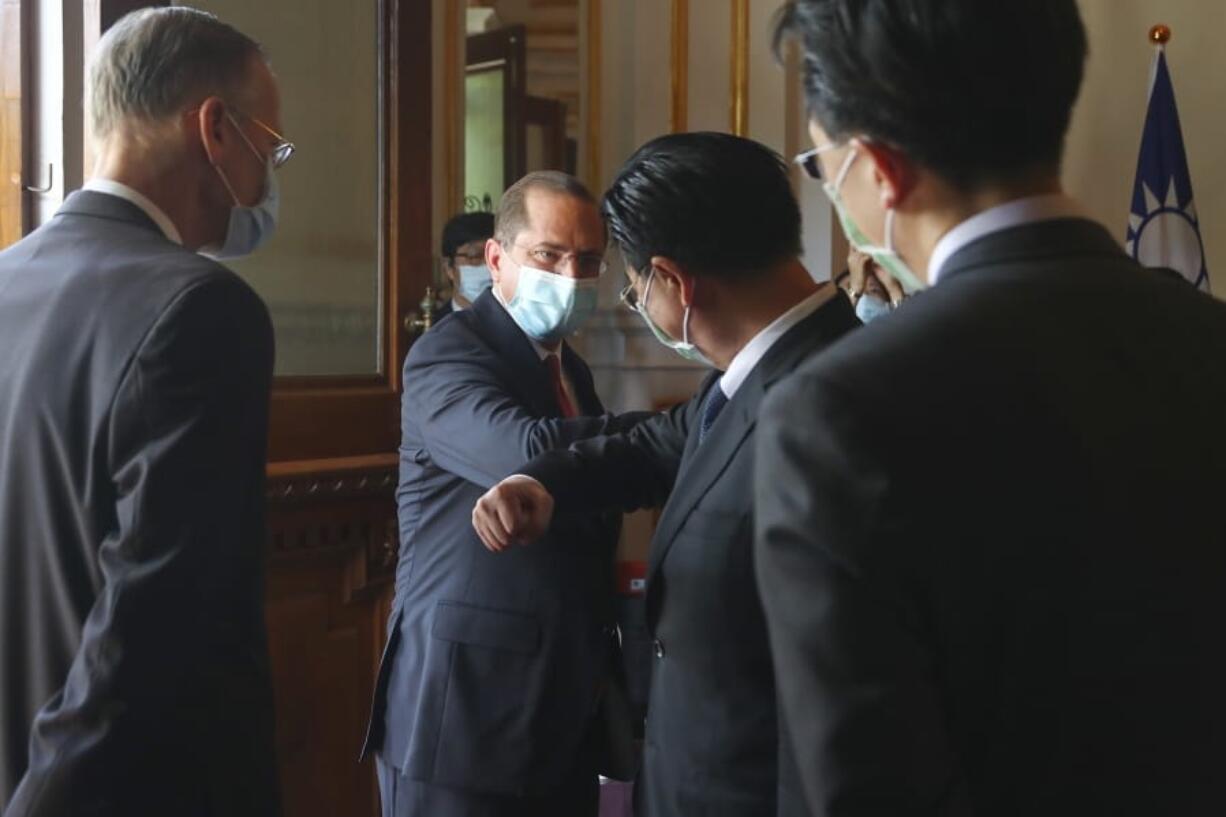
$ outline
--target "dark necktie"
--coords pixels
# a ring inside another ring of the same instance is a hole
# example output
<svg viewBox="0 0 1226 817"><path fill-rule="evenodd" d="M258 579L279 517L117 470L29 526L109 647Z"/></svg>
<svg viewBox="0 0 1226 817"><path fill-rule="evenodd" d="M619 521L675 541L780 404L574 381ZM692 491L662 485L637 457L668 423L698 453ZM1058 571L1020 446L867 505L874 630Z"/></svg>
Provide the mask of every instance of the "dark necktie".
<svg viewBox="0 0 1226 817"><path fill-rule="evenodd" d="M699 445L704 441L720 413L728 403L728 399L718 381L710 390L704 403L699 432Z"/></svg>
<svg viewBox="0 0 1226 817"><path fill-rule="evenodd" d="M563 384L560 361L558 354L548 354L545 359L548 368L550 372L556 399L561 413L564 418L572 418L579 415L567 393Z"/></svg>

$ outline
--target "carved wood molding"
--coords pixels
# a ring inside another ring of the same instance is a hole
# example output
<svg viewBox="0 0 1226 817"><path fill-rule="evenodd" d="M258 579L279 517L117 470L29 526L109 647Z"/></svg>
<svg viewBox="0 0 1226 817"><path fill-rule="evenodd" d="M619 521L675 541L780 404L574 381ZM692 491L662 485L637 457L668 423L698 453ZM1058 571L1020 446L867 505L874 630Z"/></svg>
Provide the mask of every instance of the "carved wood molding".
<svg viewBox="0 0 1226 817"><path fill-rule="evenodd" d="M397 480L398 459L394 454L269 464L267 475L266 495L270 505L278 505L332 500L394 497Z"/></svg>
<svg viewBox="0 0 1226 817"><path fill-rule="evenodd" d="M268 470L267 491L269 555L275 570L277 565L312 559L334 559L344 572L342 593L345 603L365 601L377 594L393 579L399 547L395 497L398 461L395 454L363 457L271 464Z"/></svg>

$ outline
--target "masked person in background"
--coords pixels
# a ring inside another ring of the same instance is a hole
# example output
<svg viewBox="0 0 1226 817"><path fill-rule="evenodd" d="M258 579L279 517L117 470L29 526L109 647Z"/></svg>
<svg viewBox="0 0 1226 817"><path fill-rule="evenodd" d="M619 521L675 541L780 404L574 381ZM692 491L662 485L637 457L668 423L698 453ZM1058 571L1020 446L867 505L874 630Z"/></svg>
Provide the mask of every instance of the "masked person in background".
<svg viewBox="0 0 1226 817"><path fill-rule="evenodd" d="M504 193L496 214L494 236L484 247L494 286L417 341L405 362L399 504L401 551L386 651L380 671L367 750L375 752L385 817L495 817L526 814L586 817L597 813L598 773L626 778L632 770L613 768L613 759L628 755L629 745L612 746L614 733L629 741L629 723L609 724L607 716L618 659L614 613L614 555L621 517L610 514L559 516L540 547L507 560L485 550L471 525L472 508L484 491L534 457L580 440L629 428L643 415L605 415L586 364L564 342L594 313L607 240L591 193L569 175L548 171L529 174Z"/></svg>
<svg viewBox="0 0 1226 817"><path fill-rule="evenodd" d="M485 245L494 234L495 215L484 211L456 215L448 221L442 230L441 253L444 271L452 287L452 298L434 313L435 323L453 312L468 308L485 291L490 288L492 281L489 268L485 260Z"/></svg>
<svg viewBox="0 0 1226 817"><path fill-rule="evenodd" d="M276 170L294 149L281 135L278 86L258 43L212 16L186 7L137 10L116 23L99 42L90 68L88 102L97 163L94 178L66 200L54 218L0 256L0 600L0 810L9 817L191 815L195 817L267 817L279 811L273 744L273 708L264 620L264 480L273 337L267 309L248 284L214 260L251 254L271 235L277 216Z"/></svg>
<svg viewBox="0 0 1226 817"><path fill-rule="evenodd" d="M555 514L663 507L650 555L646 607L655 652L643 767L636 791L638 814L650 817L804 815L799 788L789 759L779 755L775 684L761 601L752 578L754 439L758 406L770 389L803 361L858 325L849 303L832 283L818 285L800 261L800 212L782 159L759 143L726 134L688 133L661 137L643 146L625 165L604 198L603 215L627 263L629 283L622 296L663 343L688 358L709 360L716 368L689 402L622 433L582 442L536 459L482 498L473 519L489 548L528 543L504 554L512 564L529 554L549 552L548 539L532 544Z"/></svg>
<svg viewBox="0 0 1226 817"><path fill-rule="evenodd" d="M901 285L866 254L855 249L850 249L848 257L848 268L834 278L834 282L847 296L861 322L867 324L892 312L906 297Z"/></svg>

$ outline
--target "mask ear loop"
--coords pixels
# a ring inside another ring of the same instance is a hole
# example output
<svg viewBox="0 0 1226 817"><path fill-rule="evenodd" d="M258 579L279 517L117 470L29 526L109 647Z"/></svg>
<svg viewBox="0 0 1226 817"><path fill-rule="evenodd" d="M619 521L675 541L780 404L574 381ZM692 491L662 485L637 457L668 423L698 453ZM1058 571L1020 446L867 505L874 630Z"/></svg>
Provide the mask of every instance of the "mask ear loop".
<svg viewBox="0 0 1226 817"><path fill-rule="evenodd" d="M226 116L234 127L237 132L253 154L260 162L266 165L269 159L260 157L259 152L251 141L239 126L236 120L231 112L226 111ZM214 168L222 180L224 185L231 196L236 207L245 207L238 198L227 176L218 163L214 162L210 159L210 163Z"/></svg>
<svg viewBox="0 0 1226 817"><path fill-rule="evenodd" d="M853 147L837 176L834 185L835 192L841 191L841 188L849 172L851 167L858 155L857 151Z"/></svg>
<svg viewBox="0 0 1226 817"><path fill-rule="evenodd" d="M692 304L686 304L683 315L683 332L682 343L688 346L692 346L689 336L690 317Z"/></svg>

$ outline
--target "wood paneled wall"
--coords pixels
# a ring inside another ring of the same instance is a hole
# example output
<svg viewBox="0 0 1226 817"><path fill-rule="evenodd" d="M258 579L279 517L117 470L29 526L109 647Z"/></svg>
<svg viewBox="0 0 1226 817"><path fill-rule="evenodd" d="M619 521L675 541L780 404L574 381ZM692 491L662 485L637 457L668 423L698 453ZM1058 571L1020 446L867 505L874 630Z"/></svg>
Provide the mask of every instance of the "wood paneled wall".
<svg viewBox="0 0 1226 817"><path fill-rule="evenodd" d="M286 817L371 817L378 814L378 799L371 761L358 762L390 605L398 542L394 497L397 463L395 454L319 462L271 465L268 486L269 567L266 609L276 706L277 748Z"/></svg>

